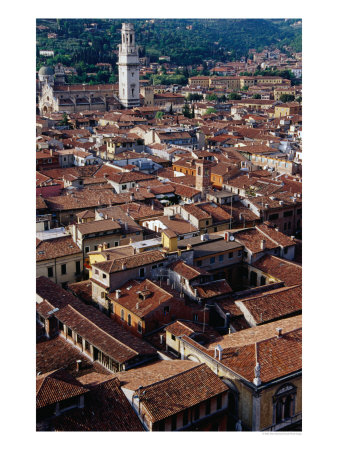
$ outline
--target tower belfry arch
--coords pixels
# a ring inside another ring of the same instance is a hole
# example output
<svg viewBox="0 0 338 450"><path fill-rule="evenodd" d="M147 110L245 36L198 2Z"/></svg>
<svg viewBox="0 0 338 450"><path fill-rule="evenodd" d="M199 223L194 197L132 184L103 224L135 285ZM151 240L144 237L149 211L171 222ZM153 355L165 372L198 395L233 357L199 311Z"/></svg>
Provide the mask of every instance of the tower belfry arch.
<svg viewBox="0 0 338 450"><path fill-rule="evenodd" d="M138 47L135 43L135 34L134 25L129 23L123 23L121 33L121 44L118 45L119 49L119 60L118 64L119 68L119 100L124 107L129 108L140 106L139 72L139 66Z"/></svg>

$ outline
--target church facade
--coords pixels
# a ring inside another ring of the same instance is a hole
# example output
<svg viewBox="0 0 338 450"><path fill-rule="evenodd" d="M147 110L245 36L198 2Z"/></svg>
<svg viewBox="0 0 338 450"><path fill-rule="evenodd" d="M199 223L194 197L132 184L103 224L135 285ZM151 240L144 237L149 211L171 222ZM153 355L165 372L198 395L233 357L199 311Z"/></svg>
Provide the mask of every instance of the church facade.
<svg viewBox="0 0 338 450"><path fill-rule="evenodd" d="M57 64L54 69L46 66L41 67L39 71L37 84L38 102L38 110L41 115L47 114L53 112L62 112L71 113L90 110L107 111L125 108L130 108L140 106L139 69L138 47L135 43L135 36L134 25L127 23L123 23L121 33L121 44L119 44L119 85L107 84L90 85L84 84L66 84L64 68L61 64Z"/></svg>

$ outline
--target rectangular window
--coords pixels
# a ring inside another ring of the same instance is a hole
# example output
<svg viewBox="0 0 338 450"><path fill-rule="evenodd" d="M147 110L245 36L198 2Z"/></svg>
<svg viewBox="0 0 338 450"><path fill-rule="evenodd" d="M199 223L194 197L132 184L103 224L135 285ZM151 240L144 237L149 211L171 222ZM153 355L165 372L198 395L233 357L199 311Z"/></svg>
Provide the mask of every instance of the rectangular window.
<svg viewBox="0 0 338 450"><path fill-rule="evenodd" d="M106 279L107 277L107 275L103 273L102 276L103 279Z"/></svg>
<svg viewBox="0 0 338 450"><path fill-rule="evenodd" d="M53 277L53 267L49 267L47 268L48 272L48 277Z"/></svg>
<svg viewBox="0 0 338 450"><path fill-rule="evenodd" d="M224 259L224 255L222 254L223 255L219 255L219 261L223 261Z"/></svg>
<svg viewBox="0 0 338 450"><path fill-rule="evenodd" d="M163 310L164 314L165 315L169 313L170 309L170 307L169 306L165 306Z"/></svg>
<svg viewBox="0 0 338 450"><path fill-rule="evenodd" d="M233 258L233 252L231 252L228 254L228 258L231 259Z"/></svg>
<svg viewBox="0 0 338 450"><path fill-rule="evenodd" d="M171 339L175 341L176 339L175 335L171 334Z"/></svg>
<svg viewBox="0 0 338 450"><path fill-rule="evenodd" d="M197 263L197 267L200 267L202 264L202 260L198 260Z"/></svg>
<svg viewBox="0 0 338 450"><path fill-rule="evenodd" d="M183 413L183 426L186 426L188 423L188 419L189 411L187 410L186 409Z"/></svg>
<svg viewBox="0 0 338 450"><path fill-rule="evenodd" d="M142 324L140 320L138 323L138 328L137 328L139 333L142 333Z"/></svg>
<svg viewBox="0 0 338 450"><path fill-rule="evenodd" d="M215 262L215 257L211 257L210 260L210 264L214 264Z"/></svg>
<svg viewBox="0 0 338 450"><path fill-rule="evenodd" d="M66 270L66 264L62 264L61 267L61 274L63 275L67 273Z"/></svg>
<svg viewBox="0 0 338 450"><path fill-rule="evenodd" d="M126 190L127 188L127 186L126 185L122 185L122 190Z"/></svg>
<svg viewBox="0 0 338 450"><path fill-rule="evenodd" d="M98 249L98 245L94 245L94 251L97 251Z"/></svg>
<svg viewBox="0 0 338 450"><path fill-rule="evenodd" d="M90 345L88 341L85 341L85 350L89 352L90 350Z"/></svg>
<svg viewBox="0 0 338 450"><path fill-rule="evenodd" d="M198 321L198 314L193 314L193 321L196 322Z"/></svg>
<svg viewBox="0 0 338 450"><path fill-rule="evenodd" d="M293 212L292 210L290 211L286 211L283 213L283 217L289 217L293 216Z"/></svg>
<svg viewBox="0 0 338 450"><path fill-rule="evenodd" d="M209 415L211 411L211 401L209 398L206 402L206 415Z"/></svg>
<svg viewBox="0 0 338 450"><path fill-rule="evenodd" d="M101 299L104 299L105 297L105 291L102 291L101 294Z"/></svg>
<svg viewBox="0 0 338 450"><path fill-rule="evenodd" d="M64 327L62 323L60 322L58 322L58 329L61 331L65 330L64 329Z"/></svg>
<svg viewBox="0 0 338 450"><path fill-rule="evenodd" d="M81 346L82 342L82 337L78 335L77 335L76 339L78 344L80 344Z"/></svg>
<svg viewBox="0 0 338 450"><path fill-rule="evenodd" d="M86 246L85 249L85 253L88 253L90 251L90 247L88 246Z"/></svg>
<svg viewBox="0 0 338 450"><path fill-rule="evenodd" d="M175 414L173 417L172 415L171 424L171 429L172 431L176 430L177 426L177 417Z"/></svg>
<svg viewBox="0 0 338 450"><path fill-rule="evenodd" d="M199 419L200 415L200 409L199 405L195 407L194 410L194 419L195 421Z"/></svg>
<svg viewBox="0 0 338 450"><path fill-rule="evenodd" d="M72 331L68 326L67 331L68 336L70 336L71 338L72 334Z"/></svg>
<svg viewBox="0 0 338 450"><path fill-rule="evenodd" d="M158 422L158 431L165 431L165 420L162 420Z"/></svg>
<svg viewBox="0 0 338 450"><path fill-rule="evenodd" d="M139 271L139 275L142 279L145 275L145 269L144 268L140 268Z"/></svg>
<svg viewBox="0 0 338 450"><path fill-rule="evenodd" d="M80 274L81 270L81 263L80 261L76 261L76 274Z"/></svg>
<svg viewBox="0 0 338 450"><path fill-rule="evenodd" d="M217 410L221 409L222 407L222 394L219 394L217 397Z"/></svg>
<svg viewBox="0 0 338 450"><path fill-rule="evenodd" d="M269 215L269 220L274 220L278 219L279 216L278 213L273 214Z"/></svg>
<svg viewBox="0 0 338 450"><path fill-rule="evenodd" d="M116 247L118 246L118 242L115 241L114 244L115 248Z"/></svg>
<svg viewBox="0 0 338 450"><path fill-rule="evenodd" d="M302 214L302 209L297 209L297 213L298 215Z"/></svg>

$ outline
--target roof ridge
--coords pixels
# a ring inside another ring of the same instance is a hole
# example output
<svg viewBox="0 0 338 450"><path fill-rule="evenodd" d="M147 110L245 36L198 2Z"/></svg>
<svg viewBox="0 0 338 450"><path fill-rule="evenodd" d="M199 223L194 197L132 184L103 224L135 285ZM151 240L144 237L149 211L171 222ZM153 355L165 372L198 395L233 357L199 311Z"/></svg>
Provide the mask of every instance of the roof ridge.
<svg viewBox="0 0 338 450"><path fill-rule="evenodd" d="M255 345L261 344L261 343L277 338L275 339L279 339L283 337L288 334L292 333L296 331L302 330L302 326L296 328L295 329L289 330L285 332L280 336L274 335L255 342Z"/></svg>
<svg viewBox="0 0 338 450"><path fill-rule="evenodd" d="M169 377L155 382L150 385L146 386L145 389L150 388L151 388L154 386L172 379L180 375L184 374L197 368L203 365L207 366L206 365L205 363L201 363L196 366L194 366L183 371L177 374L172 375Z"/></svg>
<svg viewBox="0 0 338 450"><path fill-rule="evenodd" d="M116 338L103 329L94 322L80 312L76 309L70 304L67 305L77 313L90 322L97 328L115 341L127 348L131 351L135 353L137 356L138 352L137 351L129 347L128 345L121 341Z"/></svg>
<svg viewBox="0 0 338 450"><path fill-rule="evenodd" d="M300 284L296 285L290 286L284 286L277 288L273 290L265 291L255 294L257 295L250 296L247 298L240 298L234 299L235 302L239 301L244 302L259 298L266 297L270 295L274 295L279 293L282 291L286 291L292 289L298 288L303 286Z"/></svg>

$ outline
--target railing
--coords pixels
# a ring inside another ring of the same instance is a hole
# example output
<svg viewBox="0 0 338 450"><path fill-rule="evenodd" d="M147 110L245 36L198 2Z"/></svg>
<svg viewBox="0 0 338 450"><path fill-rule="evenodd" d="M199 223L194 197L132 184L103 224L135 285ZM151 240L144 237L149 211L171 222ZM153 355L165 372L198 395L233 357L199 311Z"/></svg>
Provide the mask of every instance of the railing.
<svg viewBox="0 0 338 450"><path fill-rule="evenodd" d="M283 421L279 423L266 428L260 431L276 431L281 430L286 427L290 425L294 424L301 421L302 419L302 413L299 413L294 416L284 420Z"/></svg>

